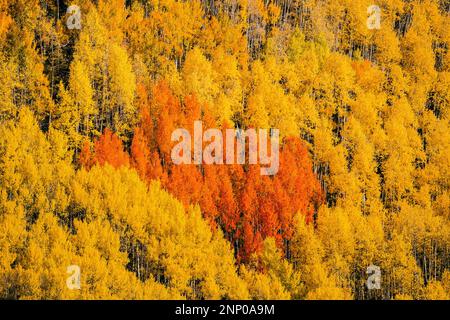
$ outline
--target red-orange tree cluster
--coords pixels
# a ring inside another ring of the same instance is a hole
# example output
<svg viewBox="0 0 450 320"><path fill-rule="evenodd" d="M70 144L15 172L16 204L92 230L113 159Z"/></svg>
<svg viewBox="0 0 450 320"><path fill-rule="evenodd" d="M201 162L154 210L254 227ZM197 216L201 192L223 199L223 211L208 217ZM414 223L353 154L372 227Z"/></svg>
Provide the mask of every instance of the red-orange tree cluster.
<svg viewBox="0 0 450 320"><path fill-rule="evenodd" d="M235 248L236 256L242 261L247 261L251 255L261 249L263 238L274 237L280 247L284 247L287 257L289 254L289 241L293 234L292 225L294 214L299 213L305 215L308 222L312 221L314 213L320 204L322 197L320 186L312 170L312 164L306 148L298 137L285 138L281 146L279 171L274 177L260 175L259 165L175 165L171 162L170 155L173 144L171 134L177 128L185 128L192 132L194 120L202 120L207 127L214 127L216 123L209 114L207 106L201 106L194 97L188 96L182 101L176 98L164 83L160 83L152 89L152 99L148 97L147 90L142 86L138 89L141 114L140 126L136 128L128 154L124 149L122 141L107 128L103 134L95 143L92 152L88 142L83 146L79 160L84 167L89 168L95 164L102 165L107 162L114 167L132 166L146 182L158 178L165 188L186 205L198 204L205 218L209 220L213 228L219 226ZM228 128L226 123L222 129Z"/></svg>

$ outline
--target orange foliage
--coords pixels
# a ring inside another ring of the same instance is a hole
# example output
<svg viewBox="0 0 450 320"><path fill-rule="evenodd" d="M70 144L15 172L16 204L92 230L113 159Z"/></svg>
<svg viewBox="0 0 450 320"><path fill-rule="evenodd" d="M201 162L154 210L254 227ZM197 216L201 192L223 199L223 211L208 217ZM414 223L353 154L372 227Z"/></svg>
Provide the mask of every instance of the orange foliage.
<svg viewBox="0 0 450 320"><path fill-rule="evenodd" d="M89 141L84 141L79 158L79 160L78 160L80 165L88 169L89 169L93 166L94 162L93 156L91 150Z"/></svg>
<svg viewBox="0 0 450 320"><path fill-rule="evenodd" d="M128 153L124 150L122 142L119 137L110 130L111 129L106 128L103 133L100 137L94 144L94 153L92 155L88 144L85 143L81 152L79 162L88 168L95 164L103 165L106 163L110 164L113 168L118 168L122 166L130 166L130 161Z"/></svg>

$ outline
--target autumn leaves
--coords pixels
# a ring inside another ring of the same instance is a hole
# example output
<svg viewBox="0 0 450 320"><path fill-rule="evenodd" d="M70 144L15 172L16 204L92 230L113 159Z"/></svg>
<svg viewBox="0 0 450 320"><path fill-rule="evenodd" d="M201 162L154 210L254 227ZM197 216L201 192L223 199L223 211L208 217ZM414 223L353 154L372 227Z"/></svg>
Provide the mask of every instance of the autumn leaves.
<svg viewBox="0 0 450 320"><path fill-rule="evenodd" d="M448 298L450 290L450 182L450 124L450 42L448 6L437 0L380 0L368 13L372 0L233 1L123 0L77 0L82 16L82 29L67 29L65 13L70 4L63 1L13 0L0 1L0 228L0 298L60 298L317 299L421 299ZM82 272L80 292L66 291L66 267L78 264ZM367 266L378 265L383 278L379 289L367 290ZM195 131L196 121L202 121L202 136ZM272 166L276 175L260 174ZM173 155L180 156L180 164L174 164Z"/></svg>
<svg viewBox="0 0 450 320"><path fill-rule="evenodd" d="M197 165L205 164L210 165L214 164L218 165L223 164L231 165L236 163L242 165L246 163L246 153L247 151L248 164L253 165L259 163L270 167L262 167L260 171L262 175L276 175L279 169L279 129L270 129L270 136L268 138L267 129L260 129L257 131L251 128L246 130L225 129L225 144L221 130L217 129L207 129L203 134L203 126L202 121L194 121L193 144L191 139L191 135L188 130L179 128L174 131L171 136L172 141L181 141L173 147L171 154L172 161L175 165L184 164L191 164L192 155L191 150L193 145L193 163ZM210 142L202 152L203 141ZM270 154L268 151L268 139L270 142ZM245 143L248 138L248 149Z"/></svg>
<svg viewBox="0 0 450 320"><path fill-rule="evenodd" d="M194 97L188 97L180 103L163 82L153 89L154 100L164 103L156 114L154 107L143 102L141 106L141 124L135 129L129 152L124 151L124 147L120 139L108 129L94 143L92 150L86 142L78 159L80 164L89 169L95 164L102 165L107 163L116 168L123 166L134 168L145 182L159 178L163 186L187 206L199 204L203 214L213 227L220 227L231 242L235 244L236 255L241 259L247 259L254 253L261 249L262 241L267 237L275 237L280 246L292 236L292 220L297 213L304 215L310 221L322 200L320 186L311 169L312 165L304 144L297 138L286 138L278 155L277 133L273 133L271 138L267 134L255 135L256 131L248 130L249 138L232 139L235 145L237 163L228 163L224 165L199 163L195 152L202 151L202 145L188 144L183 145L185 156L190 155L185 163L172 162L170 157L177 148L170 129L185 125L188 127L202 123L189 120L200 114L205 122L213 126L214 122ZM273 164L272 160L280 163L279 172L273 177L262 175L263 169L257 162L258 153L251 153L259 149L259 160L263 160L263 164ZM225 145L218 144L213 153L224 154L229 143ZM236 132L233 130L224 128L223 132ZM246 151L245 141L249 141L249 147ZM226 159L230 160L229 148ZM265 149L271 147L270 155ZM203 142L206 151L208 143ZM222 131L216 129L218 133L222 136Z"/></svg>

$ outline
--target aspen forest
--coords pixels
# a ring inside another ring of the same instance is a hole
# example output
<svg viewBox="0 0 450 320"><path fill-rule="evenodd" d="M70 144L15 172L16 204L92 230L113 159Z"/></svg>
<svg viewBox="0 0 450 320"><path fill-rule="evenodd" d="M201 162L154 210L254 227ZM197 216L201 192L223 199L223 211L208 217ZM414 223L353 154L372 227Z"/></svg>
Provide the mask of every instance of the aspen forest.
<svg viewBox="0 0 450 320"><path fill-rule="evenodd" d="M450 0L0 0L0 299L64 300L111 299L367 300L450 300ZM174 164L171 157L173 130L184 127L191 132L197 119L206 127L222 129L279 128L279 171L273 175L260 175L261 164ZM80 284L76 290L67 286L68 266L79 266ZM379 267L381 283L376 289L367 287L369 265ZM379 8L379 28L368 28L372 4Z"/></svg>

